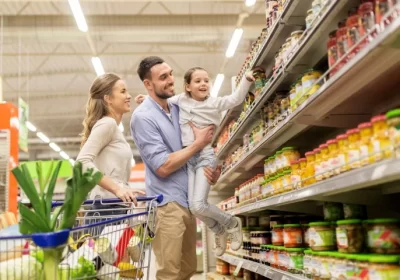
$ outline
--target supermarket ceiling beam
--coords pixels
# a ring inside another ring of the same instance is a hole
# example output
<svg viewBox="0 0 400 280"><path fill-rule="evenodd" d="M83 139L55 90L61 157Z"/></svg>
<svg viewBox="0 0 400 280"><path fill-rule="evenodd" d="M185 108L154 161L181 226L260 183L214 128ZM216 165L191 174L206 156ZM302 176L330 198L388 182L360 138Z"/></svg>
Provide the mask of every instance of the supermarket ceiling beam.
<svg viewBox="0 0 400 280"><path fill-rule="evenodd" d="M163 3L179 3L182 1L172 0L149 0L143 1L145 0L113 0L113 2L122 3L146 3L150 2ZM243 0L184 0L189 3L191 2L195 3L198 2L202 2L223 3L243 3ZM29 2L36 3L61 2L65 2L65 0L29 0ZM111 1L109 0L80 0L81 3L90 2L95 3L99 2L108 3ZM12 2L18 3L18 2L22 3L26 3L28 1L24 0L13 0Z"/></svg>

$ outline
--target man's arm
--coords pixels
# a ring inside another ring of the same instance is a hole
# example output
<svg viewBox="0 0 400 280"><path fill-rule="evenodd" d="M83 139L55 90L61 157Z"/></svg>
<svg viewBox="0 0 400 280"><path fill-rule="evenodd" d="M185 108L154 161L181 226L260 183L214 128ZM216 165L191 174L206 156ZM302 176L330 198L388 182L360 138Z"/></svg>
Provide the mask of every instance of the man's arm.
<svg viewBox="0 0 400 280"><path fill-rule="evenodd" d="M191 145L177 152L169 153L167 148L155 124L150 120L140 114L136 114L133 118L131 124L131 130L133 139L140 150L140 154L152 170L159 176L163 178L167 177L174 172L185 165L188 160L195 154L211 142L214 128L213 126L208 127L200 130L192 126L196 139Z"/></svg>

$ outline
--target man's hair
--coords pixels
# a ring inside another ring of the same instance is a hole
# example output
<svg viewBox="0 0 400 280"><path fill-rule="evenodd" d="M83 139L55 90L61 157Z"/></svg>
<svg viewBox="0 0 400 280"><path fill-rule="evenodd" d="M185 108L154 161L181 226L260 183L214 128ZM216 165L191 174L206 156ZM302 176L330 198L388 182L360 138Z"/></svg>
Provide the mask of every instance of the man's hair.
<svg viewBox="0 0 400 280"><path fill-rule="evenodd" d="M156 65L164 63L164 61L162 58L155 56L151 56L143 59L140 63L138 67L137 72L142 82L145 79L150 79L151 77L151 68Z"/></svg>

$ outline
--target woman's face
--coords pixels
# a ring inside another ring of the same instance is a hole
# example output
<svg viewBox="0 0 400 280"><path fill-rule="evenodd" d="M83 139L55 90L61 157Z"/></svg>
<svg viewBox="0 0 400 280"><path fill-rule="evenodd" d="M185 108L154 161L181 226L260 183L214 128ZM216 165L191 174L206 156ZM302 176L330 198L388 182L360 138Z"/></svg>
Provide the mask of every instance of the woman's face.
<svg viewBox="0 0 400 280"><path fill-rule="evenodd" d="M207 72L203 70L195 70L192 74L190 84L186 84L186 91L189 92L192 98L198 101L203 101L208 97L209 93L209 77Z"/></svg>
<svg viewBox="0 0 400 280"><path fill-rule="evenodd" d="M123 114L129 112L130 112L131 108L131 97L129 93L128 92L125 82L122 80L118 80L113 87L111 96L108 101L108 104L111 110L112 111L116 113Z"/></svg>

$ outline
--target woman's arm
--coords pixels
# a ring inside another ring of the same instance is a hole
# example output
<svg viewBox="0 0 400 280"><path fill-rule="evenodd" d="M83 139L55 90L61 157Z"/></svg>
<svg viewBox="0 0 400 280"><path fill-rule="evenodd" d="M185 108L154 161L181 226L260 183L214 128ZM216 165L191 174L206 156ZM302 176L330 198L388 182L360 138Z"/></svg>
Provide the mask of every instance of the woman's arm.
<svg viewBox="0 0 400 280"><path fill-rule="evenodd" d="M83 166L84 170L91 168L97 171L102 172L95 166L94 161L95 159L103 148L107 146L112 140L114 134L117 128L117 125L115 120L111 118L103 118L96 123L93 128L86 142L79 153L77 160L81 162ZM133 201L136 205L136 194L140 193L145 194L142 192L138 192L127 189L122 188L118 185L108 176L104 175L98 184L98 185L114 194L117 197L126 202Z"/></svg>

